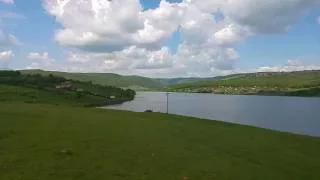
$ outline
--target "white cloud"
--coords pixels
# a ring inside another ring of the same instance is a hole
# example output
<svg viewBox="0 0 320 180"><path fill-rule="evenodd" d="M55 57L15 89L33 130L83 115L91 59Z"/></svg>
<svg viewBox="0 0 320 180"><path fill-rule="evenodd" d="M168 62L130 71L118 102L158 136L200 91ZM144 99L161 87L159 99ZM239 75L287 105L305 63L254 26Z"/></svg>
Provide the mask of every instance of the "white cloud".
<svg viewBox="0 0 320 180"><path fill-rule="evenodd" d="M234 23L245 26L249 27L253 32L258 33L273 33L286 31L297 19L308 12L312 8L319 6L320 0L267 0L230 0L226 1L222 0L184 0L187 2L196 6L201 12L210 13L217 12L223 14L225 18L230 18Z"/></svg>
<svg viewBox="0 0 320 180"><path fill-rule="evenodd" d="M0 29L0 47L13 46L21 44L14 35L10 34L8 34L4 32Z"/></svg>
<svg viewBox="0 0 320 180"><path fill-rule="evenodd" d="M0 52L0 61L5 62L10 60L14 55L14 53L10 50L8 51L6 51Z"/></svg>
<svg viewBox="0 0 320 180"><path fill-rule="evenodd" d="M215 42L221 45L231 45L237 42L244 40L244 38L245 38L251 34L251 32L247 29L243 27L239 26L235 24L229 24L228 26L218 31L214 34Z"/></svg>
<svg viewBox="0 0 320 180"><path fill-rule="evenodd" d="M172 4L162 0L159 8L146 11L142 11L142 7L139 0L119 0L115 1L97 0L69 0L64 3L58 3L61 1L55 0L45 0L45 7L50 14L56 17L57 21L61 23L64 28L59 30L56 34L56 40L62 45L72 46L83 50L101 52L109 52L122 50L133 45L143 47L161 47L161 44L178 28L179 22L183 15L183 8L182 4Z"/></svg>
<svg viewBox="0 0 320 180"><path fill-rule="evenodd" d="M14 0L0 0L0 2L7 4L14 4L15 3Z"/></svg>
<svg viewBox="0 0 320 180"><path fill-rule="evenodd" d="M174 68L176 68L184 71L185 73L198 74L198 76L202 76L215 75L220 73L220 71L224 71L233 69L233 63L237 60L239 56L235 49L231 48L219 47L211 48L205 45L204 46L194 45L182 44L179 48L178 53L176 57Z"/></svg>
<svg viewBox="0 0 320 180"><path fill-rule="evenodd" d="M320 70L320 64L309 64L302 62L304 61L296 60L288 60L286 64L282 66L270 66L260 67L256 70L254 71L263 72L286 72L295 71L312 70Z"/></svg>
<svg viewBox="0 0 320 180"><path fill-rule="evenodd" d="M82 71L90 72L95 71L129 71L133 72L137 71L141 69L153 69L171 68L173 61L172 57L169 52L168 48L162 48L159 50L150 51L145 48L139 48L135 46L130 47L125 49L124 50L110 53L96 53L74 52L69 54L67 59L69 63L67 67L73 71L77 70Z"/></svg>
<svg viewBox="0 0 320 180"><path fill-rule="evenodd" d="M49 62L47 61L51 62L56 60L50 58L48 52L39 53L37 52L30 52L27 56L28 59L36 61L40 61Z"/></svg>
<svg viewBox="0 0 320 180"><path fill-rule="evenodd" d="M192 76L190 75L201 76L215 75L229 71L233 68L233 63L237 60L239 56L235 49L231 48L210 49L210 48L201 49L200 47L183 44L179 48L178 53L174 55L170 54L169 49L165 47L158 50L149 50L145 48L139 48L135 46L132 46L123 50L109 53L85 52L70 52L67 58L67 63L56 66L57 70L79 72L110 72L124 74L135 74L147 76L157 77ZM195 48L199 48L196 51Z"/></svg>
<svg viewBox="0 0 320 180"><path fill-rule="evenodd" d="M282 32L287 30L298 18L307 13L310 9L319 5L319 0L267 0L229 0L224 4L223 11L227 15L233 20L238 23L242 25L249 26L254 32L259 33L269 33Z"/></svg>
<svg viewBox="0 0 320 180"><path fill-rule="evenodd" d="M27 66L27 69L42 69L51 70L59 68L59 65L54 63L56 63L56 60L50 57L48 52L39 53L37 52L31 52L25 57L31 61L31 64Z"/></svg>
<svg viewBox="0 0 320 180"><path fill-rule="evenodd" d="M64 68L74 71L92 71L145 74L150 75L172 75L187 76L191 75L210 76L233 71L234 63L240 56L235 47L236 43L243 41L248 37L258 34L265 34L283 32L289 28L295 21L309 10L319 4L319 0L227 0L184 0L179 3L172 3L162 0L157 8L144 11L139 0L114 0L110 1L102 0L45 0L44 6L48 13L56 18L57 22L61 24L62 28L57 30L55 36L56 41L61 45L73 48L71 53L67 56L68 61ZM181 40L177 51L174 55L163 45L175 31L179 31Z"/></svg>

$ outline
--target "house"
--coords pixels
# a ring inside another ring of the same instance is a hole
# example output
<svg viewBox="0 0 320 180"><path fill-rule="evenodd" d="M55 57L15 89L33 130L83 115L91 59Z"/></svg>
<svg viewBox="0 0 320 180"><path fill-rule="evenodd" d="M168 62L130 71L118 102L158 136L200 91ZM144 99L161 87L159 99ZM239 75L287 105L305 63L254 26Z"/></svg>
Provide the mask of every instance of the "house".
<svg viewBox="0 0 320 180"><path fill-rule="evenodd" d="M56 85L56 89L68 89L72 88L72 82L70 81L66 81L58 85Z"/></svg>

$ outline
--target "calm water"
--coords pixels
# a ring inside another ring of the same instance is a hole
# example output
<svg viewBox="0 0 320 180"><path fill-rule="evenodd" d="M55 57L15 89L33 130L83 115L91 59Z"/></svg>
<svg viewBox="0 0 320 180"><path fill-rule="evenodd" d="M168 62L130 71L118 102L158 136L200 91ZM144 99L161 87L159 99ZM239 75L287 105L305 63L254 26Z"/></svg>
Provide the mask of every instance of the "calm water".
<svg viewBox="0 0 320 180"><path fill-rule="evenodd" d="M286 97L264 96L233 96L225 95L203 94L177 93L170 93L169 98L169 113L223 121L249 125L271 129L315 136L320 136L320 98ZM106 108L142 112L148 109L158 112L166 112L166 94L161 92L138 92L134 101L124 103L120 105L109 106Z"/></svg>

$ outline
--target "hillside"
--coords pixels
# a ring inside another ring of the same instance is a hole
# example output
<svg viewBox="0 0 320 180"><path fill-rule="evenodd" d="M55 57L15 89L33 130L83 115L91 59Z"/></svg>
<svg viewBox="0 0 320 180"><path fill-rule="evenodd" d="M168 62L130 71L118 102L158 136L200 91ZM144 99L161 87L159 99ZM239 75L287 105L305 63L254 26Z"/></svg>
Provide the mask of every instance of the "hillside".
<svg viewBox="0 0 320 180"><path fill-rule="evenodd" d="M209 180L213 179L222 180L239 179L282 180L286 179L295 180L318 180L320 176L320 153L320 139L312 137L289 134L245 126L178 116L155 113L137 113L90 108L86 108L6 102L0 102L0 142L1 146L0 157L0 180L10 179L14 180L23 179L68 180L72 179L85 180L111 179L118 180L138 180L142 179L159 180Z"/></svg>
<svg viewBox="0 0 320 180"><path fill-rule="evenodd" d="M214 77L202 78L191 77L187 78L161 78L155 79L161 82L164 86L168 86L178 84L193 83L201 81L210 80L212 80L216 78Z"/></svg>
<svg viewBox="0 0 320 180"><path fill-rule="evenodd" d="M125 90L116 87L93 84L89 82L85 82L73 80L68 80L62 77L55 76L51 75L47 76L38 75L22 74L18 71L0 71L0 101L15 101L33 103L65 104L81 106L102 106L104 105L120 103L134 99L135 92L129 89Z"/></svg>
<svg viewBox="0 0 320 180"><path fill-rule="evenodd" d="M38 74L47 75L51 74L56 76L60 76L69 79L77 80L82 81L90 81L95 84L98 84L118 87L125 88L129 88L137 90L141 90L156 89L162 88L163 86L159 81L149 78L138 76L124 76L116 74L108 73L71 73L54 71L32 70L22 70L21 72L24 74Z"/></svg>
<svg viewBox="0 0 320 180"><path fill-rule="evenodd" d="M155 79L137 76L125 76L107 73L72 73L48 71L36 70L23 70L22 74L38 74L47 75L51 74L64 77L70 79L84 81L91 81L92 83L133 89L138 91L157 90L163 90L179 92L188 92L211 93L223 94L270 95L299 96L320 96L320 71L281 72L265 72L242 74L238 74L223 76L208 78L155 78Z"/></svg>
<svg viewBox="0 0 320 180"><path fill-rule="evenodd" d="M299 179L318 180L320 164L320 155L318 151L320 147L320 138L286 133L246 126L187 117L155 113L138 113L86 107L103 103L118 103L132 99L135 91L106 86L98 85L87 82L69 80L56 76L30 75L22 74L17 71L0 71L0 179L28 179L65 180L74 179L81 180L104 179L130 180L147 179L157 180L170 179L186 180L199 179L255 179L266 180Z"/></svg>
<svg viewBox="0 0 320 180"><path fill-rule="evenodd" d="M214 80L201 81L193 83L189 83L174 85L170 86L168 90L174 91L185 92L203 92L210 93L233 94L251 94L274 95L285 95L308 96L320 96L320 71L301 71L299 72L265 72L261 73L239 74L218 77Z"/></svg>

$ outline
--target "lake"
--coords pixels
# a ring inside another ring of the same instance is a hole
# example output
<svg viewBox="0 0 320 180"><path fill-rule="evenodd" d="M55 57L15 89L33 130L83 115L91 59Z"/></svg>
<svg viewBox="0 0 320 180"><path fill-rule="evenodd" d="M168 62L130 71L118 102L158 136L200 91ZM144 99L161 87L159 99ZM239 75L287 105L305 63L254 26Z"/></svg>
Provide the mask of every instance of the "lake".
<svg viewBox="0 0 320 180"><path fill-rule="evenodd" d="M320 136L320 98L274 96L257 96L235 95L198 94L192 93L170 93L168 102L169 106L169 113L174 114L216 120L254 126L282 131L315 136ZM148 109L152 110L155 112L166 112L167 110L166 103L167 105L166 93L162 92L137 92L135 100L118 105L107 106L106 108L122 110L126 110L138 112L142 112Z"/></svg>

